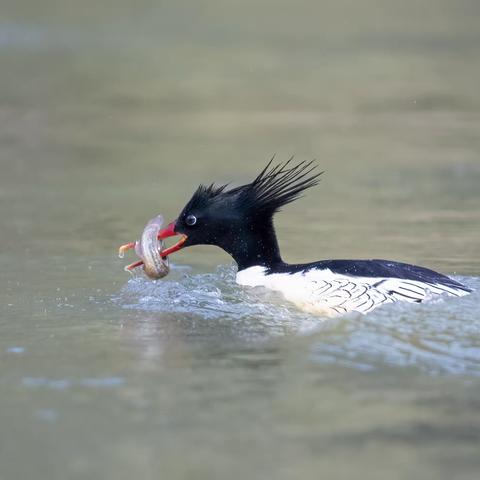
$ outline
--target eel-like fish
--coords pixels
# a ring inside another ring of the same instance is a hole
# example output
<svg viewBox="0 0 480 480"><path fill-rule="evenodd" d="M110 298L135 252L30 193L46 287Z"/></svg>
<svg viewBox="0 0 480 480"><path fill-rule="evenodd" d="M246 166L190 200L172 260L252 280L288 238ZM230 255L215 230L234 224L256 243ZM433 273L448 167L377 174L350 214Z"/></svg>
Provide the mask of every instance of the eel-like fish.
<svg viewBox="0 0 480 480"><path fill-rule="evenodd" d="M122 259L125 252L130 249L134 248L135 252L142 260L126 266L126 270L130 271L142 265L145 273L150 279L158 279L166 276L170 270L168 258L162 258L161 253L164 247L164 242L158 239L158 235L163 223L163 215L158 215L150 220L145 227L142 234L141 239L135 242L124 245L119 248L119 255Z"/></svg>

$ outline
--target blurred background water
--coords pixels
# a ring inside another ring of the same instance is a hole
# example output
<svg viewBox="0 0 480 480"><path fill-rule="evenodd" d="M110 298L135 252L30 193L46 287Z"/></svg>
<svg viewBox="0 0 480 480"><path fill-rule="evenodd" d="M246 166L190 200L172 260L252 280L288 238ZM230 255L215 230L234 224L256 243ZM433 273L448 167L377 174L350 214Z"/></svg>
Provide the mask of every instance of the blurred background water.
<svg viewBox="0 0 480 480"><path fill-rule="evenodd" d="M473 0L256 1L125 1L43 2L3 0L0 9L0 333L0 479L166 478L170 479L261 478L478 479L480 432L480 294L423 305L390 305L365 317L354 315L332 320L303 314L276 295L236 287L230 259L217 248L195 247L175 255L172 275L156 283L129 278L116 254L117 245L136 238L147 220L159 212L173 220L199 182L247 182L275 152L278 158L316 159L326 173L320 186L279 215L276 223L283 255L290 262L328 258L387 258L416 263L454 275L480 290L480 58L480 4Z"/></svg>

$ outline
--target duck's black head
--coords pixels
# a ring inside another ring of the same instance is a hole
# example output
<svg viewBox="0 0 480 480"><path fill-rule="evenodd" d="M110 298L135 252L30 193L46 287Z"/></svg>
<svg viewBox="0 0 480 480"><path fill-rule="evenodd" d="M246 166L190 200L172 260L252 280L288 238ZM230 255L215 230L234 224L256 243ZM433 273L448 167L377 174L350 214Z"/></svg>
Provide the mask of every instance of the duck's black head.
<svg viewBox="0 0 480 480"><path fill-rule="evenodd" d="M233 257L240 270L256 265L260 265L269 267L282 262L273 224L273 215L283 206L300 197L303 191L317 184L322 172L315 172L317 167L311 162L301 162L295 165L290 161L273 166L271 161L253 182L239 187L227 189L227 185L217 186L213 184L209 186L202 185L197 189L176 220L159 233L159 238L163 239L175 235L182 235L181 240L175 245L161 252L166 256L182 248L199 244L215 245L223 249Z"/></svg>

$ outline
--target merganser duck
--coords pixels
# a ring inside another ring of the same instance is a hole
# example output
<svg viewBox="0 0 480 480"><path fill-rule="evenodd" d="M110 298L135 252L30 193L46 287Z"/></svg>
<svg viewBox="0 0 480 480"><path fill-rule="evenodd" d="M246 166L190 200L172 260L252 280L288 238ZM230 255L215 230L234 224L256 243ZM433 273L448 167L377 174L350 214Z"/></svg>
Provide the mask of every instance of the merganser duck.
<svg viewBox="0 0 480 480"><path fill-rule="evenodd" d="M238 265L237 284L253 287L260 286L282 292L285 298L307 312L334 315L355 311L366 314L381 305L398 301L419 302L443 294L459 297L468 294L471 290L460 283L444 275L423 267L388 260L325 260L303 264L289 264L282 261L273 223L273 216L282 207L299 198L304 191L318 184L321 173L312 162L301 162L293 166L291 159L285 163L272 166L273 158L252 183L228 189L228 185L200 185L175 221L159 232L158 238L163 239L176 235L182 235L178 243L162 251L163 258L187 246L203 244L219 246L230 255Z"/></svg>

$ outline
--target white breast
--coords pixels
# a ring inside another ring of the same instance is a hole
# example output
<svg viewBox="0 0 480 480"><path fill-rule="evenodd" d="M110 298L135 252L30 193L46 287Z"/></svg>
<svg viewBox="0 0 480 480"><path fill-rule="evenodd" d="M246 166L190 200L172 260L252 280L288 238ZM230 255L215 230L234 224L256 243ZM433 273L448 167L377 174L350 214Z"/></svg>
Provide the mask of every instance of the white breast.
<svg viewBox="0 0 480 480"><path fill-rule="evenodd" d="M286 273L266 274L266 267L255 266L238 272L236 278L238 284L252 287L262 286L282 293L286 299L294 303L303 310L313 313L318 313L331 316L352 311L366 313L383 304L399 301L414 302L420 302L437 295L446 294L457 296L464 296L466 292L437 284L428 284L423 282L391 278L382 278L358 277L336 274L328 269L313 269L292 274Z"/></svg>

